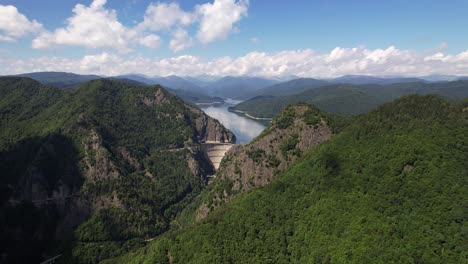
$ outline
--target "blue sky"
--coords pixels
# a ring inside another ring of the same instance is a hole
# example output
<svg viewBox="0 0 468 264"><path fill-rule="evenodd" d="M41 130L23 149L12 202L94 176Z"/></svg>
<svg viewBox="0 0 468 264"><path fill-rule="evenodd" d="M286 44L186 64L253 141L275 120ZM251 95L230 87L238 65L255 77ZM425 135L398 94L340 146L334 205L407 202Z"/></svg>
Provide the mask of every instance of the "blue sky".
<svg viewBox="0 0 468 264"><path fill-rule="evenodd" d="M188 75L205 74L259 75L268 76L293 74L307 76L332 76L344 74L396 75L453 74L468 75L468 52L468 4L467 0L414 0L410 1L330 0L313 1L309 0L278 1L258 0L155 1L143 0L124 1L110 0L79 1L47 0L35 1L27 0L0 0L0 15L9 19L0 19L0 60L12 66L0 74L6 74L34 70L54 70L54 66L76 72L109 74L139 72L151 75L183 74ZM106 70L105 66L125 61L127 65L116 70ZM114 23L115 27L108 29L103 21ZM81 6L81 13L75 13L77 5ZM148 61L157 61L152 64L153 70L148 66ZM181 67L180 63L189 64L191 68ZM69 21L76 17L74 24ZM72 63L80 64L73 68ZM210 67L223 69L212 70ZM90 21L93 26L86 25Z"/></svg>

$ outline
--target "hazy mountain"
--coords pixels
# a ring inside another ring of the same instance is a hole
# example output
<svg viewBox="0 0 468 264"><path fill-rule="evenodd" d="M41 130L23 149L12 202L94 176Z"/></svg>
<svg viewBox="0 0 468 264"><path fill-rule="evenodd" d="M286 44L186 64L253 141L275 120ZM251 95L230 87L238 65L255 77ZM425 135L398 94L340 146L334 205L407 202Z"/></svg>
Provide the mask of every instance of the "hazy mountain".
<svg viewBox="0 0 468 264"><path fill-rule="evenodd" d="M199 92L202 92L203 90L201 87L181 77L177 76L168 76L166 77L154 77L153 79L156 83L166 87L169 87L173 89L182 90L187 90Z"/></svg>
<svg viewBox="0 0 468 264"><path fill-rule="evenodd" d="M326 81L322 80L315 79L309 78L298 78L300 79L295 79L285 82L273 85L273 86L266 87L259 90L257 92L258 95L272 95L276 96L289 95L300 93L307 90L316 88L322 86L329 85L330 83Z"/></svg>
<svg viewBox="0 0 468 264"><path fill-rule="evenodd" d="M454 81L460 78L458 77L460 76L452 75L428 75L430 76L426 76L420 77L420 78L430 82L434 82L449 81Z"/></svg>
<svg viewBox="0 0 468 264"><path fill-rule="evenodd" d="M242 111L256 117L271 118L285 108L288 104L298 102L306 102L314 105L323 111L339 114L350 115L363 113L368 111L383 103L392 101L405 95L414 94L433 94L441 96L451 100L460 100L468 96L468 81L456 81L454 82L424 83L419 82L413 83L400 83L389 85L383 85L371 84L361 85L339 84L319 87L297 94L286 96L265 96L255 97L239 104L231 108L233 110Z"/></svg>
<svg viewBox="0 0 468 264"><path fill-rule="evenodd" d="M136 74L125 74L127 75L122 75L114 76L111 78L120 79L128 79L136 81L141 83L150 85L157 84L157 82L152 78L144 75Z"/></svg>
<svg viewBox="0 0 468 264"><path fill-rule="evenodd" d="M247 99L255 95L257 91L265 87L270 86L278 82L278 81L267 79L255 77L236 77L228 76L220 79L210 84L206 87L210 94L224 98L241 99Z"/></svg>
<svg viewBox="0 0 468 264"><path fill-rule="evenodd" d="M184 76L183 78L192 83L200 87L205 87L214 82L215 81L219 80L221 78L210 76Z"/></svg>
<svg viewBox="0 0 468 264"><path fill-rule="evenodd" d="M379 101L374 97L360 90L358 86L347 84L339 84L335 85L324 86L302 92L298 94L285 96L259 96L245 101L229 109L244 112L252 116L264 118L271 118L283 110L288 104L302 102L311 104L326 112L349 115L357 114L366 112L374 108L379 105Z"/></svg>
<svg viewBox="0 0 468 264"><path fill-rule="evenodd" d="M395 77L389 78L360 75L346 75L341 77L340 77L329 80L329 82L334 83L344 83L360 85L363 84L377 84L386 85L396 83L420 82L422 82L426 81L423 79L417 78Z"/></svg>
<svg viewBox="0 0 468 264"><path fill-rule="evenodd" d="M96 75L83 75L71 73L63 72L35 72L33 73L26 73L17 75L15 76L22 77L28 77L33 79L44 84L50 85L61 88L71 88L88 81L103 77Z"/></svg>

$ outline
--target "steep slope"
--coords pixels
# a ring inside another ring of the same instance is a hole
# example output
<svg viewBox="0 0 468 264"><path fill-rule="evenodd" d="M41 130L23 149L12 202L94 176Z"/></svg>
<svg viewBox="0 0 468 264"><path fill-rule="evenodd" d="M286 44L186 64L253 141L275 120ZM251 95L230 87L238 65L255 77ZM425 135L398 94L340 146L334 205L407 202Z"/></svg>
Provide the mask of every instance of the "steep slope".
<svg viewBox="0 0 468 264"><path fill-rule="evenodd" d="M228 201L238 194L263 186L271 182L279 173L284 171L306 152L331 138L332 131L330 118L312 106L303 104L299 104L290 106L283 111L264 132L248 145L238 145L231 148L226 154L214 179L203 193L199 199L200 206L194 219L198 221L207 216L208 212Z"/></svg>
<svg viewBox="0 0 468 264"><path fill-rule="evenodd" d="M62 90L45 86L27 78L0 78L0 167L2 172L0 187L2 191L0 224L2 233L1 252L7 262L40 262L43 257L51 254L67 252L68 257L76 262L94 263L103 258L117 255L141 243L143 239L153 237L167 230L169 222L204 188L207 174L212 174L213 168L200 149L199 142L209 141L232 142L236 137L217 121L210 118L197 108L188 105L159 86L134 86L124 82L102 79L89 82L74 90ZM62 243L71 239L73 243Z"/></svg>
<svg viewBox="0 0 468 264"><path fill-rule="evenodd" d="M256 97L241 103L231 108L231 110L244 112L256 117L270 118L277 114L290 103L299 102L305 102L317 106L320 110L332 113L350 115L364 113L382 104L410 94L433 94L442 96L451 100L459 100L468 96L468 81L455 81L453 82L429 83L400 83L389 85L352 85L344 84L325 86L306 91L295 95L273 97L275 96L268 96Z"/></svg>
<svg viewBox="0 0 468 264"><path fill-rule="evenodd" d="M236 198L227 205L211 214L201 223L172 232L153 242L148 246L109 263L318 263L464 263L467 258L467 238L466 227L468 180L467 162L468 128L467 104L453 105L433 96L408 96L362 116L339 134L306 155L298 163L267 186Z"/></svg>

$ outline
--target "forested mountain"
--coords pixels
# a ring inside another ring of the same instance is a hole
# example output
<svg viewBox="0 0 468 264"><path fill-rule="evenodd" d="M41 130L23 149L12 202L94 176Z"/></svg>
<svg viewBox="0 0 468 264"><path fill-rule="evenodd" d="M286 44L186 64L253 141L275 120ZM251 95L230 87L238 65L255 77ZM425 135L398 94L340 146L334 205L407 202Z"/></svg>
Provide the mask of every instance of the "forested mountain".
<svg viewBox="0 0 468 264"><path fill-rule="evenodd" d="M0 188L1 192L0 209L1 242L0 253L2 262L39 263L43 258L61 253L65 262L95 263L101 259L115 256L142 244L144 239L152 238L168 230L170 221L205 187L207 175L213 174L212 166L200 149L199 142L209 141L232 142L236 137L217 121L208 117L199 109L185 103L159 86L136 86L124 82L106 79L100 79L88 82L75 89L64 90L43 85L29 78L1 77L0 82Z"/></svg>
<svg viewBox="0 0 468 264"><path fill-rule="evenodd" d="M62 88L72 88L77 86L85 82L101 78L103 78L97 75L83 75L71 73L63 72L35 72L33 73L28 73L17 75L19 77L28 77L33 79L44 84L47 84L55 87Z"/></svg>
<svg viewBox="0 0 468 264"><path fill-rule="evenodd" d="M270 184L234 198L227 204L215 210L199 223L170 232L152 242L147 246L124 256L110 260L104 263L464 263L468 257L466 222L468 198L468 166L466 158L468 154L468 101L452 104L434 96L422 96L412 95L384 105L369 113L359 116L328 141L302 155L295 165L275 177ZM224 185L220 184L220 193L232 191L233 182L228 180ZM288 143L288 151L295 152L300 146ZM257 151L251 156L262 158L270 153L263 154ZM273 123L279 124L286 115L281 114ZM303 117L292 115L290 125ZM323 120L318 111L315 118L309 117L313 121ZM222 163L230 163L231 158Z"/></svg>
<svg viewBox="0 0 468 264"><path fill-rule="evenodd" d="M329 82L333 83L350 84L358 85L367 84L374 84L387 85L397 83L404 83L421 82L425 82L425 80L420 78L416 78L394 77L378 77L362 75L345 75L340 77L329 80Z"/></svg>
<svg viewBox="0 0 468 264"><path fill-rule="evenodd" d="M279 115L268 128L264 131L253 141L247 145L235 145L225 154L215 179L211 181L209 186L197 198L192 205L186 208L177 220L179 225L186 225L205 218L210 211L221 206L240 194L268 184L297 161L305 153L331 138L333 132L338 132L343 123L343 118L327 115L311 105L299 104L290 106Z"/></svg>
<svg viewBox="0 0 468 264"><path fill-rule="evenodd" d="M296 102L306 102L314 105L323 111L339 114L350 115L364 113L382 104L410 94L433 94L442 96L451 100L460 100L468 96L468 81L456 81L452 82L426 83L417 82L415 83L398 83L390 85L357 85L341 84L324 86L317 88L312 88L304 92L298 94L287 96L263 96L255 97L232 107L232 110L242 111L256 117L271 117L277 114L289 104Z"/></svg>
<svg viewBox="0 0 468 264"><path fill-rule="evenodd" d="M258 95L273 96L280 96L296 94L309 90L323 86L331 84L327 81L310 78L298 78L271 86L260 89L257 93Z"/></svg>
<svg viewBox="0 0 468 264"><path fill-rule="evenodd" d="M227 76L220 79L209 84L208 86L204 87L210 95L218 96L225 99L229 98L238 100L246 99L250 98L256 94L258 90L272 85L278 81L255 77L237 77Z"/></svg>

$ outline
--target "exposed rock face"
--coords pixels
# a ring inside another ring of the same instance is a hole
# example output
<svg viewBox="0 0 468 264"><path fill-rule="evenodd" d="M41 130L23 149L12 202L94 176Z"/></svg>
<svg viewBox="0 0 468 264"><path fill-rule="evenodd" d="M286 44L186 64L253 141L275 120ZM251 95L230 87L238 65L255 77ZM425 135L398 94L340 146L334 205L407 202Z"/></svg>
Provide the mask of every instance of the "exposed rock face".
<svg viewBox="0 0 468 264"><path fill-rule="evenodd" d="M184 105L186 109L192 113L192 117L188 117L188 121L193 123L196 135L196 139L198 143L202 142L230 143L234 143L236 139L234 134L223 126L221 124L218 120L212 118L206 115L203 111L196 107L190 105L186 103L179 98L176 97L175 100ZM155 92L154 96L150 97L143 97L142 101L146 106L151 107L162 104L171 103L169 98L174 96L165 91L161 88ZM178 115L177 118L183 118L183 115Z"/></svg>
<svg viewBox="0 0 468 264"><path fill-rule="evenodd" d="M257 187L263 186L269 183L281 172L285 170L299 158L304 153L312 149L316 146L330 139L332 135L332 131L328 125L325 117L320 114L317 110L308 105L295 105L288 108L280 115L266 131L250 144L246 145L237 145L233 147L226 153L216 177L212 184L212 189L217 190L212 196L211 205L205 204L200 208L197 216L197 220L202 219L208 215L208 211L231 199L232 196L238 193L247 192ZM221 189L214 186L230 186Z"/></svg>
<svg viewBox="0 0 468 264"><path fill-rule="evenodd" d="M199 109L194 107L190 107L190 111L195 115L195 121L196 129L198 133L198 141L201 142L224 143L234 143L236 139L234 134L230 131L222 126L218 120L208 117L204 112Z"/></svg>

